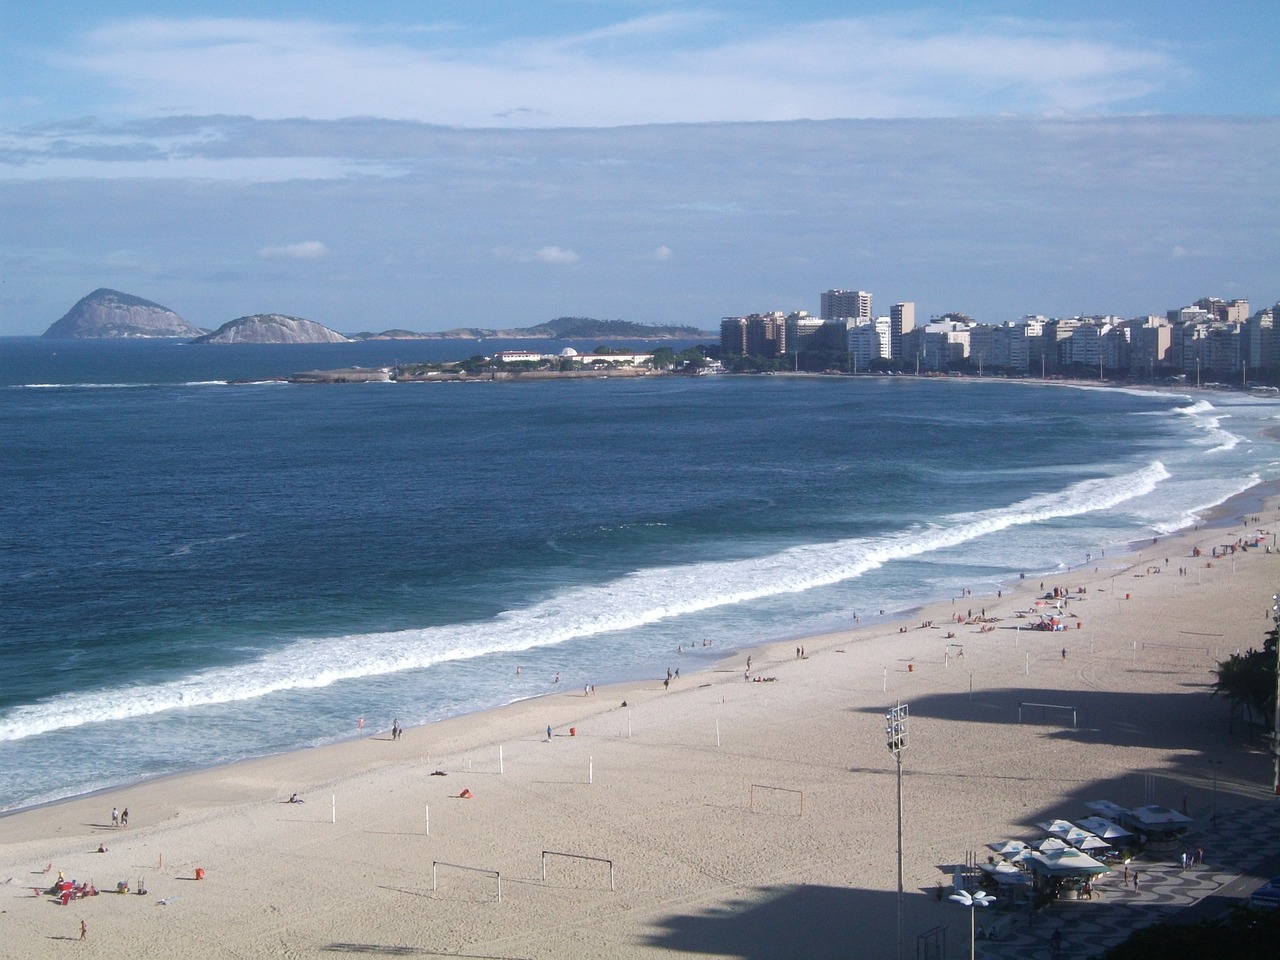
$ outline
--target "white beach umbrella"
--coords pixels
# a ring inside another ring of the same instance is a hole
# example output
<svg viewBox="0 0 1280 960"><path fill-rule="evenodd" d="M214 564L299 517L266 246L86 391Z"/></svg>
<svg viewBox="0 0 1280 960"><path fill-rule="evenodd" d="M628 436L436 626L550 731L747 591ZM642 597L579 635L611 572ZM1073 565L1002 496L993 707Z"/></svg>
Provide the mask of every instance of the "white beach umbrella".
<svg viewBox="0 0 1280 960"><path fill-rule="evenodd" d="M1005 840L987 844L987 847L1002 856L1010 857L1018 854L1028 849L1028 845L1025 842L1016 840Z"/></svg>
<svg viewBox="0 0 1280 960"><path fill-rule="evenodd" d="M1055 819L1038 823L1039 828L1052 835L1059 836L1064 836L1075 827L1071 822L1059 819Z"/></svg>
<svg viewBox="0 0 1280 960"><path fill-rule="evenodd" d="M1068 842L1075 846L1079 847L1082 841L1087 838L1095 836L1092 832L1076 826L1060 836Z"/></svg>
<svg viewBox="0 0 1280 960"><path fill-rule="evenodd" d="M1095 816L1080 820L1078 825L1105 839L1117 839L1133 836L1132 832L1125 829L1112 821L1099 816Z"/></svg>
<svg viewBox="0 0 1280 960"><path fill-rule="evenodd" d="M1085 851L1106 849L1110 848L1112 844L1098 836L1090 834L1074 844L1076 848Z"/></svg>

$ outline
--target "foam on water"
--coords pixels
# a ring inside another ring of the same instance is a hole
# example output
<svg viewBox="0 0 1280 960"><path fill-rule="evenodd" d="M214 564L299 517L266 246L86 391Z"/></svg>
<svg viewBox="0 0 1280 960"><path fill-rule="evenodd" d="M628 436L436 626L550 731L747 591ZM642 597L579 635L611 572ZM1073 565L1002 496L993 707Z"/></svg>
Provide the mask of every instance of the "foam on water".
<svg viewBox="0 0 1280 960"><path fill-rule="evenodd" d="M1124 476L1088 480L1002 508L946 516L930 524L881 537L809 544L746 560L710 562L642 570L602 585L572 588L526 608L502 612L492 621L348 637L306 639L244 664L202 671L172 682L58 696L45 702L18 707L0 721L0 741L12 741L88 724L127 720L173 710L250 700L289 690L321 688L342 681L422 669L450 661L525 650L635 628L720 607L809 590L851 580L885 564L955 546L1014 527L1104 510L1153 491L1169 474L1159 461Z"/></svg>

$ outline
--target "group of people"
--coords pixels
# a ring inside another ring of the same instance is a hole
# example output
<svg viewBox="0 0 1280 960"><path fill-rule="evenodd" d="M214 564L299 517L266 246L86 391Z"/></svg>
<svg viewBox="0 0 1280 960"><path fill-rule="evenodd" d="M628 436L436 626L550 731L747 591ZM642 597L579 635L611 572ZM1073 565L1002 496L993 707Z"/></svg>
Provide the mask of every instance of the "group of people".
<svg viewBox="0 0 1280 960"><path fill-rule="evenodd" d="M98 891L92 882L80 884L73 880L67 881L60 872L58 879L46 893L57 898L62 906L66 906L70 901L87 897L98 895Z"/></svg>
<svg viewBox="0 0 1280 960"><path fill-rule="evenodd" d="M112 817L112 827L127 827L128 823L129 813L127 806L122 812L113 806L111 817Z"/></svg>
<svg viewBox="0 0 1280 960"><path fill-rule="evenodd" d="M397 741L402 736L403 730L398 721L398 718L393 720L393 724L391 729L392 739Z"/></svg>

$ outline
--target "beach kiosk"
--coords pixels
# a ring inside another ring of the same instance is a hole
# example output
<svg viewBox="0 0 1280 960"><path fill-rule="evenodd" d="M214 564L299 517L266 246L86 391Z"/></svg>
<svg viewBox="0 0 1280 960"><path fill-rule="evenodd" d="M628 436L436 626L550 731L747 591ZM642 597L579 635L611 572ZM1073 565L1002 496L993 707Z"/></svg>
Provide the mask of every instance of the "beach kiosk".
<svg viewBox="0 0 1280 960"><path fill-rule="evenodd" d="M1046 893L1054 899L1077 900L1087 897L1086 887L1096 876L1109 872L1110 868L1082 851L1069 846L1064 849L1047 851L1041 850L1033 852L1026 862L1035 878L1035 890L1040 893Z"/></svg>
<svg viewBox="0 0 1280 960"><path fill-rule="evenodd" d="M1145 837L1147 850L1160 853L1173 853L1182 845L1184 837L1194 823L1193 819L1174 810L1154 805L1150 805L1125 811L1120 820L1121 825Z"/></svg>

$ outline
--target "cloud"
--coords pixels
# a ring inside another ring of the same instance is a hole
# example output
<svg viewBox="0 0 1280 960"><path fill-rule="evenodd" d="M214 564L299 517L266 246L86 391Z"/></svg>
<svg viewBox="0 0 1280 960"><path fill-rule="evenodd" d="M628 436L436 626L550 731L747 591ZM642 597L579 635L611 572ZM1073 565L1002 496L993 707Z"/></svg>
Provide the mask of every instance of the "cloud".
<svg viewBox="0 0 1280 960"><path fill-rule="evenodd" d="M493 256L501 260L512 261L522 263L542 263L556 265L565 265L579 262L582 257L574 250L554 245L546 245L536 249L518 249L506 246L497 246L492 249Z"/></svg>
<svg viewBox="0 0 1280 960"><path fill-rule="evenodd" d="M0 256L10 297L22 298L23 310L0 310L0 330L38 333L85 292L106 285L170 305L204 325L284 303L292 314L351 318L337 329L360 329L369 314L391 318L386 325L428 330L464 325L511 327L565 314L715 326L721 316L776 309L817 311L819 292L832 288L871 290L880 304L913 300L921 317L957 309L990 323L1032 314L1155 313L1242 285L1255 304L1275 302L1280 245L1273 212L1280 208L1280 118L1141 117L1070 120L1020 118L675 125L583 130L468 130L390 121L256 121L234 118L120 130L122 136L187 138L173 149L214 168L260 157L299 162L342 156L393 163L397 175L243 181L232 177L0 179ZM252 256L265 241L281 248L341 235L342 250L311 264ZM314 267L337 261L343 268L317 284ZM665 265L652 259L662 246L674 252ZM245 237L261 236L272 231L245 255Z"/></svg>
<svg viewBox="0 0 1280 960"><path fill-rule="evenodd" d="M544 246L526 258L538 262L550 264L568 264L577 263L580 259L579 254L572 250L554 246Z"/></svg>
<svg viewBox="0 0 1280 960"><path fill-rule="evenodd" d="M268 246L260 249L259 256L265 259L281 259L314 260L326 257L330 251L323 242L315 240L277 246Z"/></svg>
<svg viewBox="0 0 1280 960"><path fill-rule="evenodd" d="M653 250L651 254L652 259L659 261L666 261L670 259L672 255L672 251L669 247L662 245Z"/></svg>
<svg viewBox="0 0 1280 960"><path fill-rule="evenodd" d="M90 31L56 61L60 70L109 98L102 112L115 115L240 114L261 118L374 116L459 126L608 126L651 123L1110 111L1138 104L1189 71L1172 52L1142 38L1127 38L1113 25L904 13L781 24L702 14L671 14L631 19L595 30L484 41L465 31L438 29L375 30L303 20L207 19L134 19Z"/></svg>

